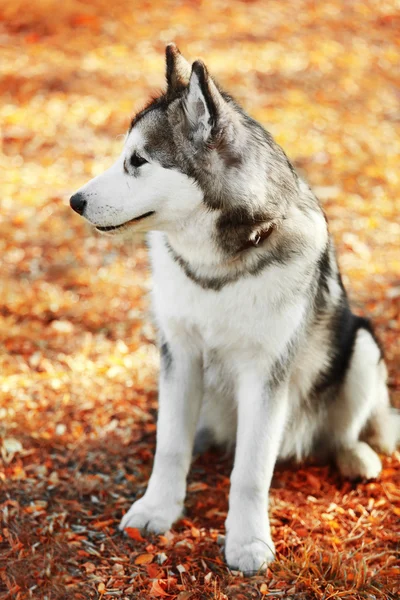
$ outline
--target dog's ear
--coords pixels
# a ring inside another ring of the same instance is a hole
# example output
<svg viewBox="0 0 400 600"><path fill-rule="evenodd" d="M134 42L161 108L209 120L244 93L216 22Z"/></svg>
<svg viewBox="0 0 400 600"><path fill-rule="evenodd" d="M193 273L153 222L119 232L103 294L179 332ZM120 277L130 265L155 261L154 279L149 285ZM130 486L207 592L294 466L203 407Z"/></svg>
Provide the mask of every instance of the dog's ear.
<svg viewBox="0 0 400 600"><path fill-rule="evenodd" d="M192 66L188 90L183 104L186 116L193 134L194 140L198 142L206 142L217 125L222 106L225 102L221 94L209 75L205 66L201 61L195 61Z"/></svg>
<svg viewBox="0 0 400 600"><path fill-rule="evenodd" d="M166 46L166 68L167 90L167 94L172 95L184 87L188 86L191 72L191 66L182 55L174 43L171 43Z"/></svg>

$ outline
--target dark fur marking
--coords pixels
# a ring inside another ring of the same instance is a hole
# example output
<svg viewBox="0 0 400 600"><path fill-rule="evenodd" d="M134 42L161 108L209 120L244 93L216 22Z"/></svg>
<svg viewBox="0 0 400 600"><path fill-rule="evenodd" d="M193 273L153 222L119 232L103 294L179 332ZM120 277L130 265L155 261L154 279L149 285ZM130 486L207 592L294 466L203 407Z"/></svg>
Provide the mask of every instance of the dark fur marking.
<svg viewBox="0 0 400 600"><path fill-rule="evenodd" d="M350 365L351 360L353 353L357 332L361 329L365 329L370 333L380 350L382 358L382 351L373 331L372 325L368 319L353 314L350 308L346 293L344 292L342 300L334 312L329 325L331 333L330 348L332 352L329 368L319 374L318 378L314 386L313 392L318 396L329 388L340 385L343 381Z"/></svg>
<svg viewBox="0 0 400 600"><path fill-rule="evenodd" d="M170 242L166 242L166 246L173 259L182 269L188 278L198 285L204 289L209 290L220 291L223 287L229 283L232 283L235 279L220 278L216 277L212 278L205 278L197 276L195 272L191 268L187 261L186 261L177 253L175 251L169 243Z"/></svg>
<svg viewBox="0 0 400 600"><path fill-rule="evenodd" d="M188 262L174 250L167 240L166 246L174 260L182 269L188 278L201 287L206 290L219 291L229 284L235 283L238 279L259 275L265 269L274 264L284 264L298 253L297 249L282 248L271 251L260 257L256 264L245 270L219 277L207 277L197 275Z"/></svg>
<svg viewBox="0 0 400 600"><path fill-rule="evenodd" d="M376 335L374 330L372 324L369 319L353 315L357 320L358 318L359 328L366 329L371 335L373 339L378 347L380 351L380 360L384 358L384 354L382 346ZM342 278L340 272L338 272L338 282L341 288L346 299L347 304L349 306L346 289L345 289Z"/></svg>
<svg viewBox="0 0 400 600"><path fill-rule="evenodd" d="M252 233L259 227L264 224L268 221L268 217L266 213L259 211L254 211L250 212L246 205L232 207L221 214L217 220L215 237L218 245L222 247L227 254L234 256L246 243L250 238Z"/></svg>
<svg viewBox="0 0 400 600"><path fill-rule="evenodd" d="M175 56L174 49L167 45L166 50L166 77L168 86L175 86L177 80L176 75L176 60Z"/></svg>
<svg viewBox="0 0 400 600"><path fill-rule="evenodd" d="M163 339L160 348L161 364L164 371L167 375L169 373L172 367L173 363L173 357L168 343L164 340Z"/></svg>
<svg viewBox="0 0 400 600"><path fill-rule="evenodd" d="M382 359L382 351L371 324L367 319L353 314L350 307L346 291L343 284L341 276L337 268L335 256L333 252L331 239L321 254L316 267L316 290L314 299L315 313L315 324L320 320L328 319L326 326L329 332L330 364L324 371L320 372L314 385L312 395L319 396L330 388L336 388L343 382L352 358L357 332L361 329L365 329L370 333L380 350L380 355ZM336 279L341 289L341 296L336 306L332 304L329 282Z"/></svg>
<svg viewBox="0 0 400 600"><path fill-rule="evenodd" d="M166 66L167 94L167 98L175 97L184 90L187 84L186 83L177 69L177 55L181 55L179 51L176 47L169 45L166 48Z"/></svg>
<svg viewBox="0 0 400 600"><path fill-rule="evenodd" d="M317 290L315 298L315 306L318 314L325 308L327 299L329 292L328 280L332 273L332 270L330 262L330 244L328 242L318 261L316 270L317 280Z"/></svg>

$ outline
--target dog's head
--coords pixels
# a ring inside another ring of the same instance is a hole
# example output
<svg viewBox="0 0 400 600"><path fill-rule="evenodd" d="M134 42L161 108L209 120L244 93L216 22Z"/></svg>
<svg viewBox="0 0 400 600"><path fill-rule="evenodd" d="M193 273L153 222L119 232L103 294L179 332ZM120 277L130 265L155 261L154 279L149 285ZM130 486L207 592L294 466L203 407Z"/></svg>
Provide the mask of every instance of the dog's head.
<svg viewBox="0 0 400 600"><path fill-rule="evenodd" d="M209 75L204 64L198 60L190 66L174 45L170 43L166 49L166 68L167 90L136 115L126 137L122 153L112 167L83 186L70 200L71 207L104 233L113 234L128 230L141 232L152 230L174 231L185 227L186 222L197 218L199 211L222 210L228 206L243 216L248 210L259 220L263 218L268 203L268 219L279 217L283 213L289 187L287 181L293 179L286 157L263 128L245 114L230 97L220 91ZM267 155L260 157L261 147ZM274 158L269 163L268 156Z"/></svg>

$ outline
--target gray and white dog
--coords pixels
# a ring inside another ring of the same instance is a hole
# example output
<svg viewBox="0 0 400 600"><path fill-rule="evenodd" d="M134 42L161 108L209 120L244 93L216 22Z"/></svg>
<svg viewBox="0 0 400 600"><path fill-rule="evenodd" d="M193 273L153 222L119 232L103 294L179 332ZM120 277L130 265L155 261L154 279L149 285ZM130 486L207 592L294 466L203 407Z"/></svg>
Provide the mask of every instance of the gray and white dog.
<svg viewBox="0 0 400 600"><path fill-rule="evenodd" d="M236 446L231 482L225 553L228 566L249 573L263 568L275 558L268 517L268 491L277 458L302 458L316 452L332 455L342 475L352 478L376 478L381 470L381 460L373 448L391 454L399 438L400 421L388 398L386 367L369 321L351 313L322 208L307 184L297 174L283 151L261 125L248 116L231 97L219 89L200 60L190 65L172 43L166 49L167 90L136 115L127 134L122 154L111 168L85 185L71 199L71 207L101 231L111 236L125 232L152 232L149 237L154 284L152 298L160 338L161 358L157 444L153 470L145 495L134 503L121 522L120 528L133 527L164 533L181 515L193 448L204 448L206 442Z"/></svg>

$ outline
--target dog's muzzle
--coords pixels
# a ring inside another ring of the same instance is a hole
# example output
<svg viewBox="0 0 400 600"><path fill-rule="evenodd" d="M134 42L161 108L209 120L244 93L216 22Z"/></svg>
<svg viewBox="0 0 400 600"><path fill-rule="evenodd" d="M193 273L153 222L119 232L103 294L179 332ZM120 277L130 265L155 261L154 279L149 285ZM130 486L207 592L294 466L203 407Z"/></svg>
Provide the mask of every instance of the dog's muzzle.
<svg viewBox="0 0 400 600"><path fill-rule="evenodd" d="M108 232L116 230L125 227L125 226L144 219L151 216L156 213L154 212L156 211L150 211L148 212L143 214L130 220L125 222L118 225L108 226L102 226L96 225L96 229L99 231L104 232Z"/></svg>

